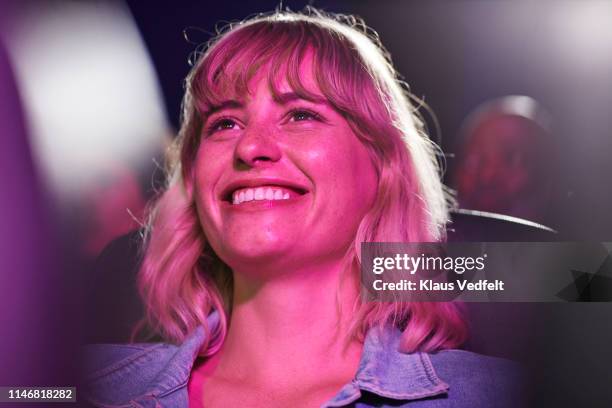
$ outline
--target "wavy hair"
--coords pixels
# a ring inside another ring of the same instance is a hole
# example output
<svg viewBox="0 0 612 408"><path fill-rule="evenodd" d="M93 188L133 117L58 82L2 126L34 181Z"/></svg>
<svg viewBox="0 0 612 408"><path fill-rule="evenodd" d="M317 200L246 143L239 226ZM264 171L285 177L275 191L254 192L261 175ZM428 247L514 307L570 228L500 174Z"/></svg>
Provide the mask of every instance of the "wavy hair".
<svg viewBox="0 0 612 408"><path fill-rule="evenodd" d="M186 81L181 128L173 148L169 153L167 187L151 207L145 236L143 261L138 280L147 313L146 323L166 340L179 343L196 327L202 324L210 334L200 353L210 355L219 350L227 331L232 299L232 271L208 245L198 218L194 197L194 162L199 146L199 139L208 109L229 95L242 95L248 91L249 80L258 72L267 72L270 89L276 93L279 78L285 78L296 93L305 98L312 96L300 79L299 68L308 50L312 51L314 77L319 89L333 107L344 116L361 142L367 147L378 175L378 194L372 207L361 222L347 256L347 273L358 273L361 242L428 242L444 240L448 213L448 196L442 183L437 157L437 147L427 136L423 122L412 102L414 98L393 67L389 56L376 35L361 20L351 16L327 14L311 8L301 13L282 11L257 16L229 26L201 50ZM363 336L369 329L391 323L403 329L401 348L405 351L432 351L459 346L465 339L467 331L459 305L451 303L382 302L362 295L352 313L351 335ZM214 311L218 311L221 323L213 328L207 327L206 317Z"/></svg>

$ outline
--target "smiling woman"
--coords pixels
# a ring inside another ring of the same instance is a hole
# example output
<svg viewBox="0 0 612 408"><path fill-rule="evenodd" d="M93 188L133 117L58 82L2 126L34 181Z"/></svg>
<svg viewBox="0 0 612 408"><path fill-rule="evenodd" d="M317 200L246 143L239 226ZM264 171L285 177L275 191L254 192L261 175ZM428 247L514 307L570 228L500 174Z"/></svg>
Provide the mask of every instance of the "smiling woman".
<svg viewBox="0 0 612 408"><path fill-rule="evenodd" d="M167 188L152 208L139 280L149 326L169 344L135 344L128 346L90 346L89 401L102 406L154 402L167 406L279 406L464 406L517 405L516 370L509 363L461 351L449 351L466 340L466 326L455 303L385 303L360 290L360 242L425 242L445 240L447 205L433 146L383 47L363 23L351 17L323 14L311 8L307 13L274 12L232 26L208 45L187 79L182 126L171 161Z"/></svg>

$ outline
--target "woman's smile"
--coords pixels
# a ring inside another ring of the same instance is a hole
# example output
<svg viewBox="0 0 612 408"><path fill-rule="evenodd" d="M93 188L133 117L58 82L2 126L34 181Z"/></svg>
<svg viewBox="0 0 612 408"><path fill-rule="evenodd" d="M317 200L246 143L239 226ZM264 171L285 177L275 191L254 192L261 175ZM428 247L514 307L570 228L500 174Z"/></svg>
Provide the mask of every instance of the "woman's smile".
<svg viewBox="0 0 612 408"><path fill-rule="evenodd" d="M290 203L303 196L309 193L308 189L298 183L276 177L261 177L257 178L252 178L242 179L230 182L228 186L224 188L220 198L225 202L230 203L232 208L240 206L240 208L253 207L254 209L254 204L263 204L268 203L268 208L271 201L281 201ZM257 208L265 208L261 206Z"/></svg>
<svg viewBox="0 0 612 408"><path fill-rule="evenodd" d="M263 184L251 187L241 187L234 190L227 198L223 200L222 207L224 211L237 211L241 212L246 211L250 212L255 211L289 208L295 210L294 205L302 203L305 198L309 193L307 191L294 189L280 185L270 184ZM256 179L252 182L256 183Z"/></svg>
<svg viewBox="0 0 612 408"><path fill-rule="evenodd" d="M290 190L287 190L281 187L273 186L263 186L263 187L239 189L233 193L232 202L233 205L238 205L255 201L262 201L264 200L269 201L288 200L290 197Z"/></svg>

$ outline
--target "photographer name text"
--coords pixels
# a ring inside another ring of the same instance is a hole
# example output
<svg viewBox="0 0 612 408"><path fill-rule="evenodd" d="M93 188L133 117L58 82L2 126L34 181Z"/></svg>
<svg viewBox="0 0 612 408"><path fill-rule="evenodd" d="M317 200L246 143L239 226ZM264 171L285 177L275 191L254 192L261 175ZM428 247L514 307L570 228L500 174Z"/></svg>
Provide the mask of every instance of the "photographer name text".
<svg viewBox="0 0 612 408"><path fill-rule="evenodd" d="M377 291L427 291L431 292L440 291L453 291L457 290L462 291L504 291L504 282L498 279L491 281L484 279L478 280L473 282L468 280L459 280L452 282L436 282L430 279L422 279L417 282L403 279L397 282L385 282L379 279L373 281L373 289Z"/></svg>

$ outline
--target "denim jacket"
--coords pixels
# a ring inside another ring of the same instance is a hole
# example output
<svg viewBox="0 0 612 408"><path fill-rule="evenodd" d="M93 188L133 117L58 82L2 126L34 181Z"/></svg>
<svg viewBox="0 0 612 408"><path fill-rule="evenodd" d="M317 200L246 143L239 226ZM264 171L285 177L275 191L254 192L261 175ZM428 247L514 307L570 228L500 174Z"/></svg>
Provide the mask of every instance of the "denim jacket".
<svg viewBox="0 0 612 408"><path fill-rule="evenodd" d="M427 408L450 407L517 407L524 406L521 389L520 370L515 364L502 359L487 357L461 350L448 350L431 354L419 352L413 353L404 353L397 351L401 332L393 327L382 331L370 330L366 337L360 363L354 379L342 387L335 396L322 405L322 407L404 407ZM187 383L198 352L205 339L205 330L200 326L179 346L164 344L90 345L85 348L84 396L89 404L99 407L188 407ZM208 320L211 325L217 324L219 318L214 313Z"/></svg>

